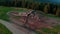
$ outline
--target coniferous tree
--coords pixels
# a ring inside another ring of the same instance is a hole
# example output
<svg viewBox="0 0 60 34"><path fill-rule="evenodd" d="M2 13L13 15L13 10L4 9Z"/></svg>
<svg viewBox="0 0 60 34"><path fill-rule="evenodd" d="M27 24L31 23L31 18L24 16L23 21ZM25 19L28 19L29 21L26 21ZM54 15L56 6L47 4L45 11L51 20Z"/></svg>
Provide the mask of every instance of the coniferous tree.
<svg viewBox="0 0 60 34"><path fill-rule="evenodd" d="M22 7L25 8L25 0L22 0Z"/></svg>
<svg viewBox="0 0 60 34"><path fill-rule="evenodd" d="M46 4L43 10L46 14L47 13L50 6L48 2L47 6Z"/></svg>
<svg viewBox="0 0 60 34"><path fill-rule="evenodd" d="M15 0L15 7L17 4L17 0Z"/></svg>
<svg viewBox="0 0 60 34"><path fill-rule="evenodd" d="M56 16L58 16L60 11L60 8L57 8L56 12Z"/></svg>
<svg viewBox="0 0 60 34"><path fill-rule="evenodd" d="M27 3L27 8L31 7L30 6L30 2Z"/></svg>
<svg viewBox="0 0 60 34"><path fill-rule="evenodd" d="M39 2L35 2L34 10L35 9L39 10L37 9L39 9L39 5L40 3Z"/></svg>
<svg viewBox="0 0 60 34"><path fill-rule="evenodd" d="M48 9L46 4L43 10L46 14L48 10Z"/></svg>

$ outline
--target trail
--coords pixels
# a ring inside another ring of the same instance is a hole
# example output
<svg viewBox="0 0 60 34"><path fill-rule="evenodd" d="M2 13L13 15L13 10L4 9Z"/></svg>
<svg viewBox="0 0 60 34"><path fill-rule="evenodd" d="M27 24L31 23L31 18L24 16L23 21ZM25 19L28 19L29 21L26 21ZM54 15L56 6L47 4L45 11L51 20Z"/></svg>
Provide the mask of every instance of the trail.
<svg viewBox="0 0 60 34"><path fill-rule="evenodd" d="M5 21L0 19L0 23L4 25L14 34L36 34L33 32L31 32L26 29L25 29L22 27L21 26L18 30L18 26L15 25L15 24Z"/></svg>

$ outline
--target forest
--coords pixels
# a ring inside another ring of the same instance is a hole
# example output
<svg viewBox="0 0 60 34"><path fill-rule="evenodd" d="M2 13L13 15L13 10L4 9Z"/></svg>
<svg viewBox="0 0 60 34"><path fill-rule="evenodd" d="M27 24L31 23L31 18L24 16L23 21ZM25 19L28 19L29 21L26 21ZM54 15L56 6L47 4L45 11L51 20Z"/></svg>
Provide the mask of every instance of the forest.
<svg viewBox="0 0 60 34"><path fill-rule="evenodd" d="M12 7L16 7L27 8L35 10L38 10L46 13L47 14L52 14L58 16L60 16L59 12L60 14L60 4L54 4L50 2L47 3L43 2L39 2L31 0L0 0L0 6Z"/></svg>

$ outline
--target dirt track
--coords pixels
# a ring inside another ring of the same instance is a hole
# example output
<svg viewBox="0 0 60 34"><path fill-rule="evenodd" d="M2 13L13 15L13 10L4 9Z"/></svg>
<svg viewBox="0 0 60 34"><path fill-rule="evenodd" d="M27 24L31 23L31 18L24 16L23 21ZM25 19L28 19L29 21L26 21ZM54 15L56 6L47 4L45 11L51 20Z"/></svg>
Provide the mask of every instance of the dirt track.
<svg viewBox="0 0 60 34"><path fill-rule="evenodd" d="M3 20L0 20L0 23L4 25L14 34L35 34L35 33L28 30L21 27L19 27L14 24L7 22ZM19 29L18 30L18 28L19 28Z"/></svg>

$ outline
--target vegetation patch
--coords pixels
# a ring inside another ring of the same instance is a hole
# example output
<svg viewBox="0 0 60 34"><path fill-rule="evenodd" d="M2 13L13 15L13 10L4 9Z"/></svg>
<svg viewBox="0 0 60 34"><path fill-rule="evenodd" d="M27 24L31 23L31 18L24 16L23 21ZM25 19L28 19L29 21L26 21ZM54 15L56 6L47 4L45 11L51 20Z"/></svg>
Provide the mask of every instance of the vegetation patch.
<svg viewBox="0 0 60 34"><path fill-rule="evenodd" d="M59 31L60 33L60 25L59 24L54 26L53 27L52 29L46 28L41 28L42 31L47 33L48 34L58 34Z"/></svg>
<svg viewBox="0 0 60 34"><path fill-rule="evenodd" d="M39 32L35 31L36 34L42 34L42 32Z"/></svg>
<svg viewBox="0 0 60 34"><path fill-rule="evenodd" d="M50 14L46 14L46 16L50 18L59 19L60 21L60 17L55 15Z"/></svg>
<svg viewBox="0 0 60 34"><path fill-rule="evenodd" d="M11 34L13 33L9 31L5 26L0 23L0 34Z"/></svg>
<svg viewBox="0 0 60 34"><path fill-rule="evenodd" d="M18 10L14 8L8 7L0 7L0 19L2 19L8 21L9 21L9 15L8 17L7 12L14 11L22 12L26 11L22 9L18 9Z"/></svg>
<svg viewBox="0 0 60 34"><path fill-rule="evenodd" d="M13 11L24 12L26 11L22 9L18 9L18 10L14 8L8 7L0 7L0 19L2 19L8 21L9 21L9 15L8 17L7 12ZM58 34L58 33L60 30L60 25L57 25L52 28L54 29L44 28L41 29L42 31L48 33L49 34L53 33L51 34ZM12 34L4 25L0 24L0 33L5 34L10 34L8 33ZM60 19L60 17L52 15L47 15L47 14L44 16L53 17L51 18L56 18ZM42 34L40 32L36 32L38 34ZM40 13L39 11L38 13ZM19 18L18 16L17 18Z"/></svg>

